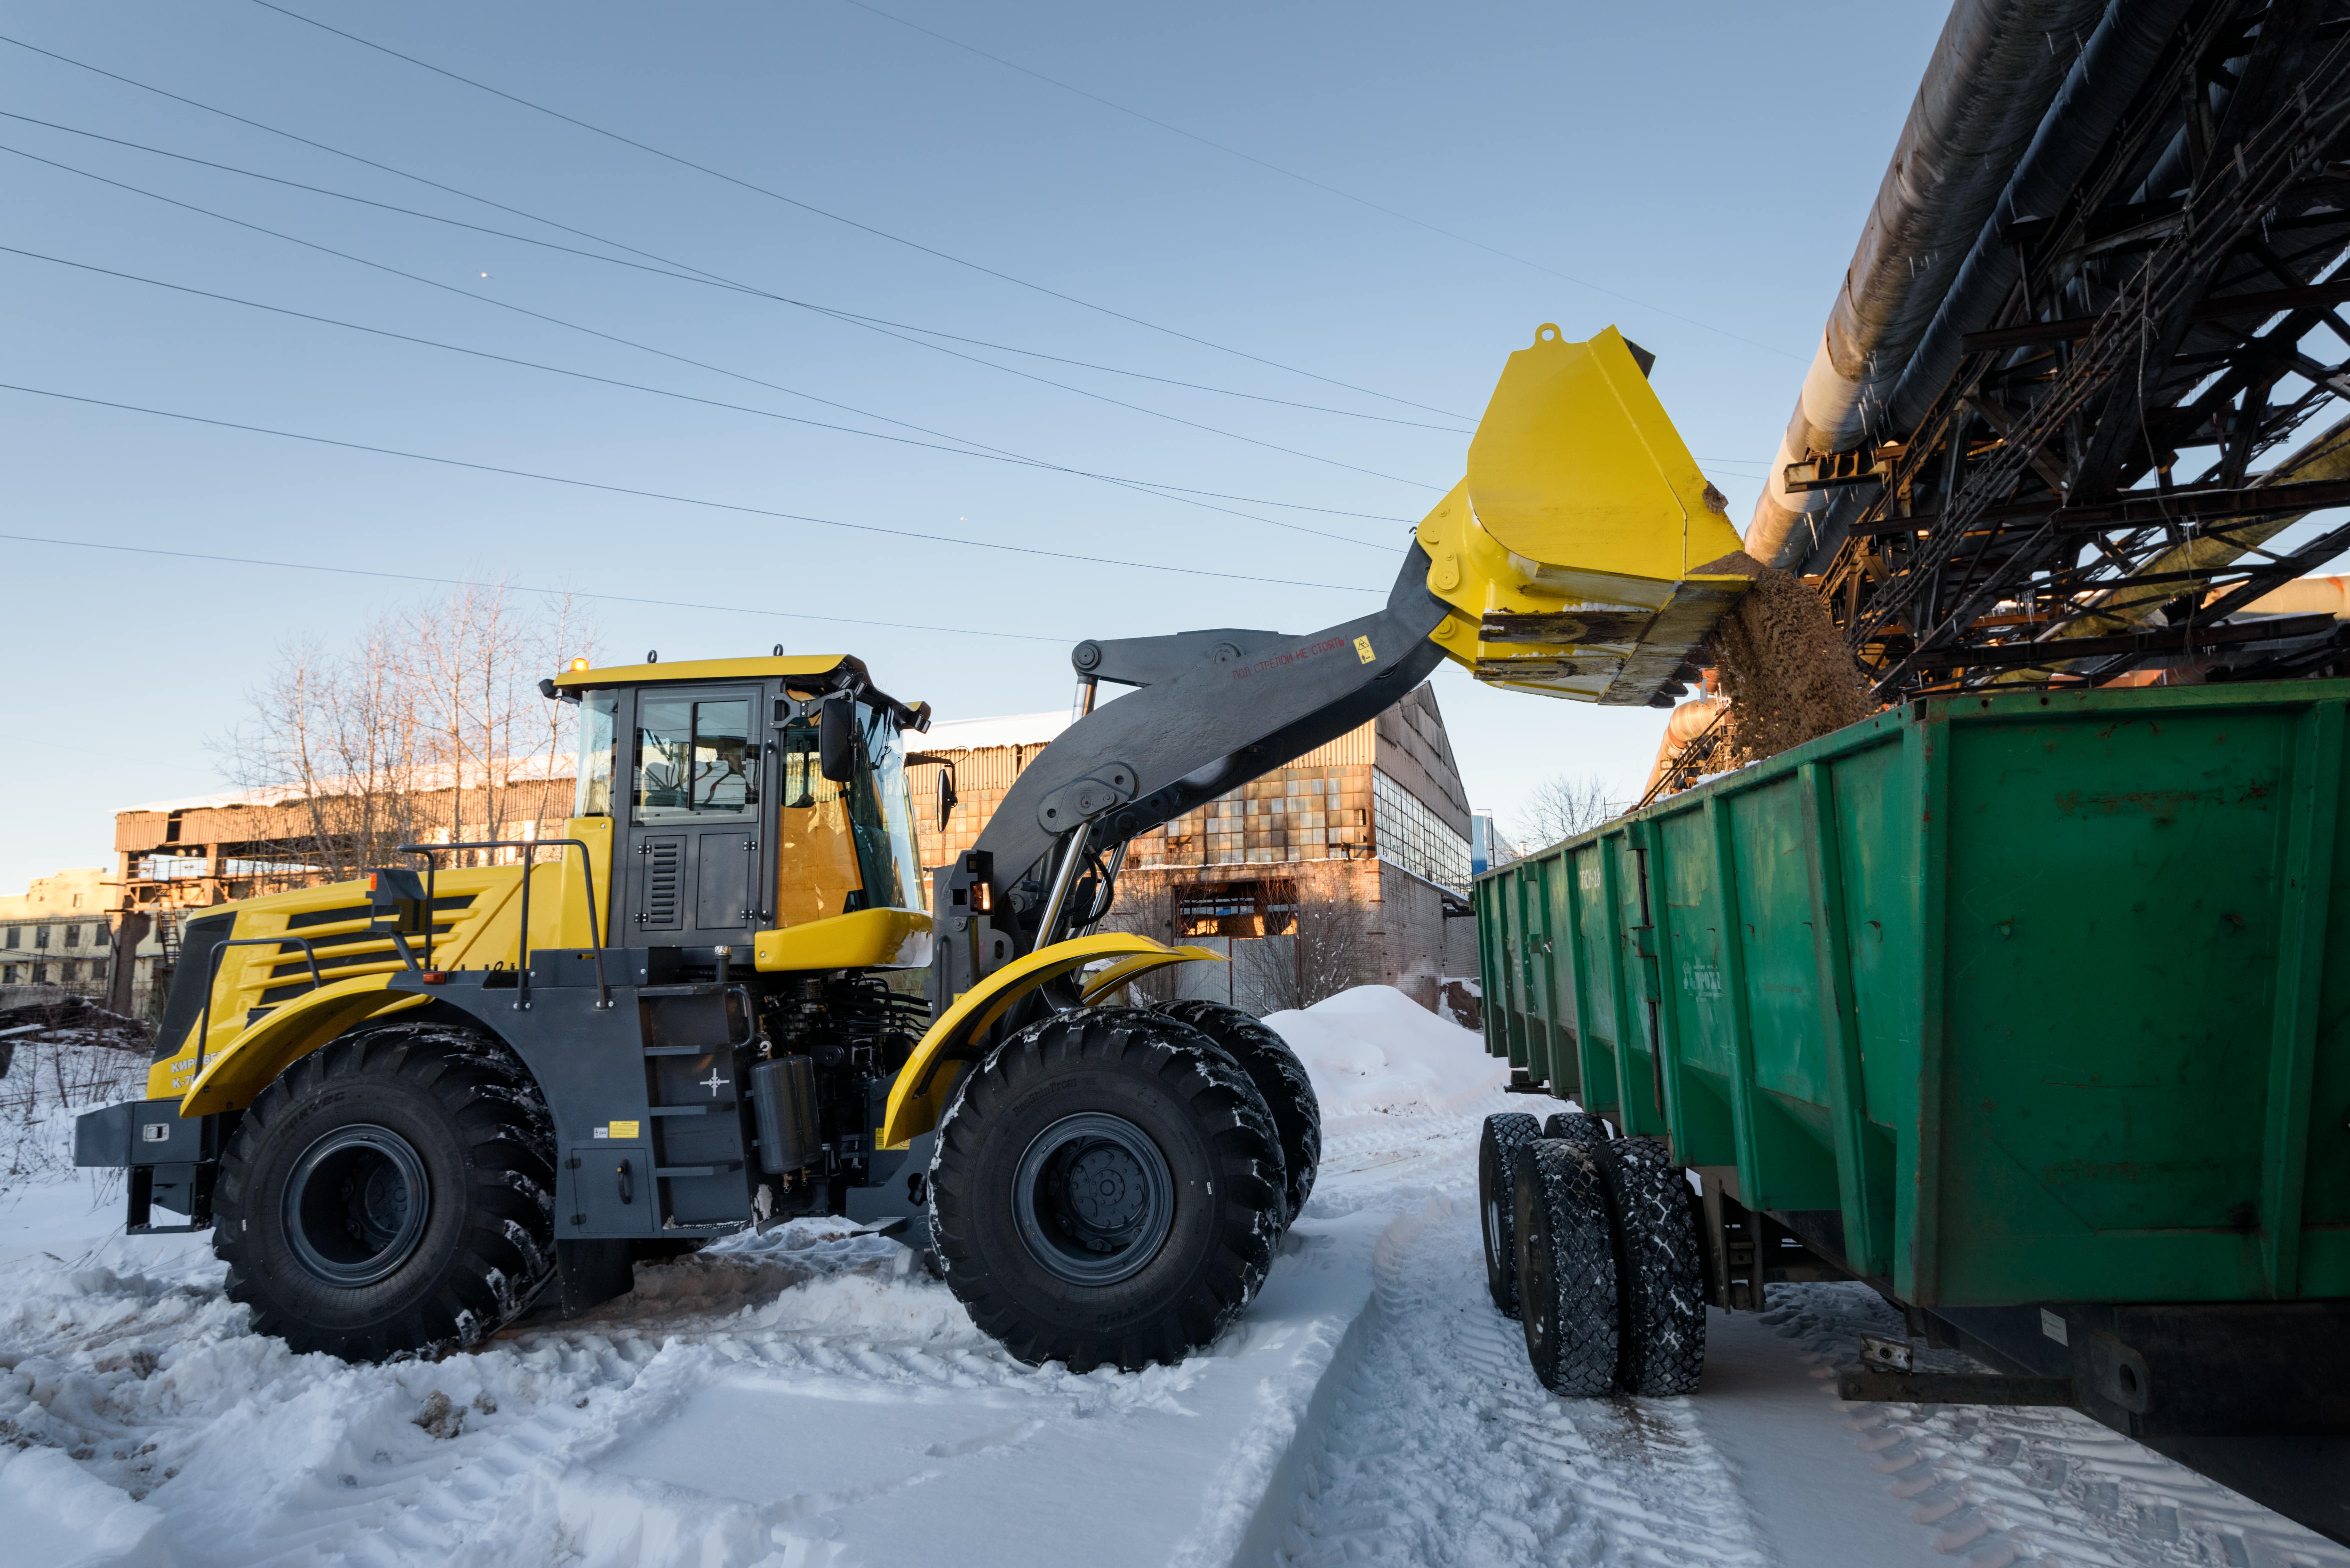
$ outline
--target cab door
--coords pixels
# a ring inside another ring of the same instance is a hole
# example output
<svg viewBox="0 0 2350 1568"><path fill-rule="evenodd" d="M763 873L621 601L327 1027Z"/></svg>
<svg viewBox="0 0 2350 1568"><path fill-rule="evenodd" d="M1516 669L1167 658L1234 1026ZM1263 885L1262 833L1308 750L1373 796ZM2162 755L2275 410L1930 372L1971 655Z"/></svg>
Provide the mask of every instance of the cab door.
<svg viewBox="0 0 2350 1568"><path fill-rule="evenodd" d="M629 760L626 843L623 852L623 941L633 946L747 946L765 917L769 888L761 849L762 813L770 774L760 719L766 694L760 682L644 687L633 693Z"/></svg>

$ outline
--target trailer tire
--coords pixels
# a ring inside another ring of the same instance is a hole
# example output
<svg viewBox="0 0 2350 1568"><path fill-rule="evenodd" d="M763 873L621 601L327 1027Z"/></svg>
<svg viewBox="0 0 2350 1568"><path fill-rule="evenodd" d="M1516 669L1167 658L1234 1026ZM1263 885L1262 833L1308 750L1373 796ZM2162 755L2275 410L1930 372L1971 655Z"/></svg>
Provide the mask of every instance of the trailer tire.
<svg viewBox="0 0 2350 1568"><path fill-rule="evenodd" d="M1485 1119L1481 1137L1479 1161L1480 1210L1490 1297L1505 1317L1516 1319L1520 1314L1514 1197L1515 1172L1522 1153L1541 1137L1541 1126L1532 1115L1515 1112L1492 1114Z"/></svg>
<svg viewBox="0 0 2350 1568"><path fill-rule="evenodd" d="M1099 1008L1056 1014L1018 1032L964 1077L941 1123L928 1182L931 1231L946 1281L979 1325L1029 1366L1058 1360L1080 1374L1107 1364L1127 1370L1179 1360L1212 1342L1244 1308L1264 1279L1281 1231L1284 1199L1280 1142L1273 1117L1250 1077L1213 1042L1191 1027L1148 1009Z"/></svg>
<svg viewBox="0 0 2350 1568"><path fill-rule="evenodd" d="M1304 1064L1279 1034L1241 1009L1194 998L1159 1004L1157 1011L1200 1032L1226 1051L1249 1076L1268 1107L1279 1134L1284 1168L1285 1211L1284 1225L1294 1222L1313 1190L1321 1151L1319 1103Z"/></svg>
<svg viewBox="0 0 2350 1568"><path fill-rule="evenodd" d="M1704 1365L1706 1325L1700 1244L1687 1179L1662 1139L1643 1137L1611 1140L1596 1152L1616 1220L1622 1315L1619 1386L1624 1393L1645 1396L1683 1395L1695 1391Z"/></svg>
<svg viewBox="0 0 2350 1568"><path fill-rule="evenodd" d="M1544 1121L1542 1136L1546 1138L1574 1142L1587 1147L1596 1147L1611 1140L1613 1135L1607 1122L1596 1114L1578 1110L1553 1114Z"/></svg>
<svg viewBox="0 0 2350 1568"><path fill-rule="evenodd" d="M501 1045L471 1030L421 1021L362 1027L293 1064L255 1098L224 1150L214 1193L214 1251L228 1266L225 1294L250 1308L254 1330L281 1338L296 1352L325 1352L356 1363L432 1356L473 1346L521 1314L554 1272L552 1125L535 1084Z"/></svg>
<svg viewBox="0 0 2350 1568"><path fill-rule="evenodd" d="M1513 1193L1523 1329L1532 1368L1545 1388L1561 1395L1592 1397L1608 1394L1617 1387L1621 1334L1617 1254L1599 1155L1581 1146L1561 1140L1538 1140L1518 1162Z"/></svg>

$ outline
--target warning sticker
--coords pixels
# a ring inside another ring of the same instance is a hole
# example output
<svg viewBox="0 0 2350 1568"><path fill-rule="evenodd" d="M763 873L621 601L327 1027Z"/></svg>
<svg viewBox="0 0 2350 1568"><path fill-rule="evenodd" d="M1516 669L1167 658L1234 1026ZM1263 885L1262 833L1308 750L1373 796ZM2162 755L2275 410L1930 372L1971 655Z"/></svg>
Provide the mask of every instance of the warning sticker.
<svg viewBox="0 0 2350 1568"><path fill-rule="evenodd" d="M592 1137L598 1139L626 1139L639 1137L639 1122L634 1120L622 1121L616 1120L604 1125L595 1126L592 1129Z"/></svg>
<svg viewBox="0 0 2350 1568"><path fill-rule="evenodd" d="M1370 640L1367 635L1357 637L1354 640L1354 646L1361 663L1367 664L1375 661L1376 657Z"/></svg>

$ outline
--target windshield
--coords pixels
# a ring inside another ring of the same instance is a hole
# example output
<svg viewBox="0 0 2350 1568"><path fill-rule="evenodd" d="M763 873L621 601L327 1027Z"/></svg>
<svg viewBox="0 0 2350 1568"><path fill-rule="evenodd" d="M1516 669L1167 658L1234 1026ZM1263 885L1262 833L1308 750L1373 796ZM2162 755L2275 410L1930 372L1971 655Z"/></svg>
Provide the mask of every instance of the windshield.
<svg viewBox="0 0 2350 1568"><path fill-rule="evenodd" d="M913 806L898 722L889 710L858 704L863 743L859 784L870 785L851 794L851 815L868 888L879 895L870 905L915 909L927 909L926 892L915 833Z"/></svg>
<svg viewBox="0 0 2350 1568"><path fill-rule="evenodd" d="M778 923L786 926L873 908L927 909L927 900L915 839L912 804L897 724L889 711L858 704L856 773L847 784L827 780L822 774L817 724L811 719L794 721L784 734Z"/></svg>

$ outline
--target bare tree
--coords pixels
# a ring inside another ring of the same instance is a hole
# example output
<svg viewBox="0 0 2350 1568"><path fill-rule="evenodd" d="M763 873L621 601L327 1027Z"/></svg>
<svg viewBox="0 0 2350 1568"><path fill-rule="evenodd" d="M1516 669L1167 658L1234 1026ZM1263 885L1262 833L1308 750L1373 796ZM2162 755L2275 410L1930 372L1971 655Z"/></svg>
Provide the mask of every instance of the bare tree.
<svg viewBox="0 0 2350 1568"><path fill-rule="evenodd" d="M1251 994L1268 1011L1301 1010L1346 990L1378 981L1380 951L1369 905L1358 895L1361 883L1336 864L1300 863L1294 867L1296 907L1291 930L1236 947L1239 989Z"/></svg>
<svg viewBox="0 0 2350 1568"><path fill-rule="evenodd" d="M307 856L315 870L347 877L369 865L390 864L402 843L516 836L520 824L544 815L567 727L567 711L538 695L535 685L568 654L587 652L591 635L568 597L538 605L519 604L504 586L469 586L440 599L376 620L338 657L314 640L287 646L265 683L247 692L252 716L219 744L229 774L245 787L277 792L307 815Z"/></svg>
<svg viewBox="0 0 2350 1568"><path fill-rule="evenodd" d="M1595 828L1617 815L1622 806L1609 800L1605 785L1596 774L1559 774L1542 783L1530 795L1515 819L1520 842L1530 849L1546 846Z"/></svg>

